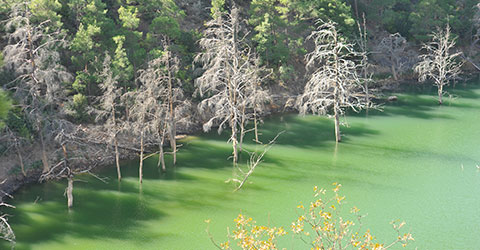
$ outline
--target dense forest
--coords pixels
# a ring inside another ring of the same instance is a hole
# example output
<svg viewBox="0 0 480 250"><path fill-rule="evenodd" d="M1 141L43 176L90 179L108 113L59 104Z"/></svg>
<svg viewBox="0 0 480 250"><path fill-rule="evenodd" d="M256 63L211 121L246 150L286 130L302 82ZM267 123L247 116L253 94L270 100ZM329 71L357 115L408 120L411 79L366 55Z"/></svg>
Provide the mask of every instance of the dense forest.
<svg viewBox="0 0 480 250"><path fill-rule="evenodd" d="M67 178L71 181L76 174L88 171L94 166L115 162L121 181L120 159L140 156L139 178L142 183L142 163L152 152L160 154L158 165L165 171L164 146L168 143L175 164L177 134L195 131L202 125L205 131L215 128L220 133L228 127L233 150L233 161L235 165L245 133L253 131L258 142L257 126L269 112L295 109L303 113L331 114L335 119L336 141L341 141L339 117L350 109L376 108L379 90L417 79L438 86L439 104L444 93L443 86L477 71L480 33L480 11L477 1L471 0L280 0L227 1L119 0L3 0L0 9L0 85L0 153L14 157L9 164L23 175L41 172L40 180ZM435 60L445 64L446 68L436 69Z"/></svg>

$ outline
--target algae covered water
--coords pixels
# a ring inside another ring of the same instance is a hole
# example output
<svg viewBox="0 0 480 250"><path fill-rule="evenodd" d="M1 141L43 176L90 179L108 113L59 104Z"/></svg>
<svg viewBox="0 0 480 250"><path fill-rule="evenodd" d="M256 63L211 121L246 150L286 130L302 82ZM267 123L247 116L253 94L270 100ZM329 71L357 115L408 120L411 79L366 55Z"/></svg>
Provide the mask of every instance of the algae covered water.
<svg viewBox="0 0 480 250"><path fill-rule="evenodd" d="M9 211L11 223L17 237L16 249L215 249L205 232L205 219L211 219L210 231L219 242L226 239L226 228L234 225L233 220L240 212L254 218L259 224L288 227L297 217L296 207L300 202L307 203L311 200L313 186L330 188L334 181L342 184L342 194L346 196L348 206L357 206L366 217L363 222L380 241L389 241L396 236L389 223L396 218L406 221L405 229L413 234L415 241L406 248L411 249L473 249L480 247L480 170L475 166L480 164L480 90L479 86L450 90L451 98L446 98L443 106L438 106L435 97L429 93L399 94L399 101L385 106L383 112L372 111L347 117L348 127L342 127L343 142L335 146L332 120L314 116L282 115L267 119L261 129L261 139L266 142L281 131L285 131L241 191L233 193L233 185L224 182L232 176L232 167L228 157L232 150L225 137L214 133L189 137L181 142L177 167L162 175L156 168L156 158L147 159L143 186L139 187L136 160L122 164L124 178L121 183L117 183L114 166L98 173L110 178L107 184L87 176L78 176L74 191L74 208L68 211L64 197L65 181L31 185L19 191L11 202L17 208ZM295 249L310 249L308 245L295 240L290 233L281 243L280 248ZM254 149L256 145L248 138L247 148ZM2 242L1 249L8 249L9 245Z"/></svg>

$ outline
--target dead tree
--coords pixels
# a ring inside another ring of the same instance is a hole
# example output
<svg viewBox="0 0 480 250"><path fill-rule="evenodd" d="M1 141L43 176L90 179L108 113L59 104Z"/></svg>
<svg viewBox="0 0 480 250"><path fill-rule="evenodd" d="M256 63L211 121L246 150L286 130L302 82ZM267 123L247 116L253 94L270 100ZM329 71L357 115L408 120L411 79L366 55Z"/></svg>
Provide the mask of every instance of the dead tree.
<svg viewBox="0 0 480 250"><path fill-rule="evenodd" d="M131 113L130 117L132 121L130 124L133 132L140 136L140 151L139 174L139 182L142 183L143 175L143 166L145 146L145 135L152 135L157 134L158 142L160 150L160 155L159 160L162 161L162 168L165 169L165 165L163 159L163 146L164 138L167 132L168 126L169 104L163 101L168 99L168 86L164 85L165 81L168 81L162 71L164 70L162 63L163 58L161 57L150 62L147 69L141 72L139 79L142 84L136 92L131 92L130 94L134 95L135 102L131 108Z"/></svg>
<svg viewBox="0 0 480 250"><path fill-rule="evenodd" d="M362 16L364 21L361 23L357 20L357 25L359 33L359 38L358 36L357 43L359 48L359 52L361 52L361 63L362 67L360 69L360 74L364 83L365 96L365 100L367 111L368 113L368 106L370 102L369 84L373 82L372 77L373 73L371 73L369 69L371 65L370 64L368 56L369 55L368 42L367 30L365 14L364 12Z"/></svg>
<svg viewBox="0 0 480 250"><path fill-rule="evenodd" d="M30 21L32 15L29 8L29 2L23 2L12 5L12 10L9 18L6 23L6 30L13 32L7 33L8 44L3 50L5 67L15 72L17 78L12 82L14 85L13 90L16 98L19 102L27 116L34 126L40 141L42 149L42 154L43 172L47 172L49 168L46 150L45 133L45 128L56 121L55 116L58 111L59 106L64 100L64 92L61 83L70 81L72 77L60 63L60 56L57 50L68 45L64 35L59 29L52 25L50 20L46 20L40 23L36 24Z"/></svg>
<svg viewBox="0 0 480 250"><path fill-rule="evenodd" d="M17 134L8 127L7 126L6 130L8 134L8 143L14 148L15 152L17 155L22 174L23 174L25 178L26 173L25 166L22 151L22 146L25 145L25 138L23 138Z"/></svg>
<svg viewBox="0 0 480 250"><path fill-rule="evenodd" d="M310 111L314 114L324 114L329 111L333 112L333 116L335 121L335 135L337 143L341 141L340 128L340 116L344 114L346 107L357 111L365 106L365 92L363 88L361 77L357 74L361 65L353 60L362 55L354 51L354 45L347 42L338 34L335 23L331 22L326 23L319 23L318 28L309 35L308 39L313 40L315 46L314 50L306 55L307 64L306 68L313 71L305 87L304 93L297 99L297 107L302 115Z"/></svg>
<svg viewBox="0 0 480 250"><path fill-rule="evenodd" d="M120 158L118 144L118 134L123 130L124 122L120 120L117 114L117 106L119 106L119 102L122 95L122 90L117 81L118 77L113 75L111 68L111 57L106 53L105 59L103 65L103 71L101 75L102 83L100 84L103 94L97 98L100 108L96 110L96 122L104 121L103 127L107 136L107 143L114 146L116 167L118 180L121 181Z"/></svg>
<svg viewBox="0 0 480 250"><path fill-rule="evenodd" d="M168 136L173 156L173 164L176 165L176 159L177 145L176 141L177 127L178 123L188 123L188 116L185 116L185 109L189 107L190 103L184 97L181 82L177 77L178 72L180 68L180 59L170 51L170 41L168 37L164 37L162 43L164 50L161 56L149 62L148 68L146 70L140 71L140 81L147 85L146 81L156 82L158 94L158 98L160 98L161 103L167 105L168 111L165 120L165 129L162 125L158 127L159 135L161 130L166 129ZM162 134L159 146L163 146L164 139ZM157 121L163 121L161 117L157 117ZM165 164L162 164L162 168L165 172ZM163 154L161 154L161 158L163 159ZM159 151L163 152L163 148Z"/></svg>
<svg viewBox="0 0 480 250"><path fill-rule="evenodd" d="M6 214L2 212L1 214L0 212L0 239L6 240L12 244L16 244L15 243L16 238L13 230L8 222L8 214ZM15 208L15 207L11 205L4 202L0 202L0 208L2 207ZM6 180L6 179L1 183L2 185Z"/></svg>
<svg viewBox="0 0 480 250"><path fill-rule="evenodd" d="M457 78L461 72L461 67L463 63L456 60L457 56L461 55L461 52L452 53L451 51L455 46L455 40L451 36L450 26L447 24L445 30L438 29L437 31L431 34L432 39L431 42L424 44L422 48L426 53L419 56L420 62L414 67L416 73L417 71L420 83L428 79L432 79L437 87L438 89L438 100L439 104L442 104L443 88L446 85L452 80Z"/></svg>
<svg viewBox="0 0 480 250"><path fill-rule="evenodd" d="M166 171L163 146L166 137L168 134L174 157L174 164L176 160L176 144L175 140L176 128L176 108L177 102L183 95L181 89L174 86L176 80L175 75L178 70L178 59L171 54L167 47L161 56L150 61L146 70L139 71L139 80L142 85L137 96L135 104L132 109L132 114L141 120L149 119L152 123L147 129L156 135L159 148L159 158L157 166L162 166L162 170Z"/></svg>
<svg viewBox="0 0 480 250"><path fill-rule="evenodd" d="M238 158L239 133L241 128L245 105L245 92L248 81L246 77L248 69L249 61L248 57L249 49L242 37L239 37L239 17L237 9L233 9L230 13L224 13L213 20L206 23L207 29L203 32L204 36L199 43L204 52L200 53L195 59L195 61L202 64L204 70L203 75L196 79L196 86L199 94L206 97L199 105L199 109L203 112L211 113L211 116L203 126L204 131L208 131L214 126L218 126L218 132L221 133L226 126L230 126L231 130L231 134L229 140L232 144L233 150L233 161L236 165Z"/></svg>
<svg viewBox="0 0 480 250"><path fill-rule="evenodd" d="M42 182L52 180L67 179L67 186L65 190L65 195L67 198L67 208L73 208L73 189L74 179L76 175L87 173L105 183L105 180L90 172L91 169L95 167L95 164L87 164L87 159L90 158L88 151L82 152L76 151L77 155L69 155L68 150L70 145L80 147L91 146L83 144L82 142L85 136L82 132L83 130L80 125L76 125L64 120L60 120L57 127L55 127L55 132L56 136L53 141L60 147L54 153L62 156L57 159L59 161L52 166L49 170L41 175L39 181Z"/></svg>
<svg viewBox="0 0 480 250"><path fill-rule="evenodd" d="M406 52L407 43L406 39L398 33L390 34L382 39L376 48L377 52L381 54L385 61L382 61L384 64L389 66L394 80L398 80L398 75L407 68L406 57Z"/></svg>

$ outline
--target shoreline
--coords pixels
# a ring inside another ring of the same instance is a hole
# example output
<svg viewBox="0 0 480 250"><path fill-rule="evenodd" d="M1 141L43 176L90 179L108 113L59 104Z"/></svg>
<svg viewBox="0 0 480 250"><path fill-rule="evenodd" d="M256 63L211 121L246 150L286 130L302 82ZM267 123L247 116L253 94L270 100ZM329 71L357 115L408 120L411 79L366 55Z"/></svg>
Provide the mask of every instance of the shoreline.
<svg viewBox="0 0 480 250"><path fill-rule="evenodd" d="M15 173L16 168L19 168L18 163L17 156L14 154L7 155L0 157L0 162L3 162L2 171L0 171L0 201L4 201L7 198L12 198L16 191L25 186L39 181L42 174L42 168L33 166L40 158L38 157L40 150L38 145L31 145L22 149L28 151L32 152L25 163L27 167L25 177L21 172ZM89 155L89 158L72 164L72 168L77 169L90 169L94 173L115 163L114 154L108 151L109 146L106 142L101 144L97 143L95 146L92 142L88 147L88 150L79 149L79 153ZM401 81L384 83L377 83L375 88L379 94L377 100L381 100L387 102L388 93L403 91L414 88L420 88L424 90L433 87L426 84L420 84L406 80ZM271 103L268 110L262 118L267 118L277 114L289 113L296 112L292 106L288 105L293 96L285 92L276 96L276 100ZM203 133L201 122L198 118L190 128L180 128L178 135L189 136ZM122 161L134 160L138 155L134 150L122 149L120 156ZM48 152L51 162L54 162L56 148L51 148ZM146 150L145 153L157 152L155 150ZM71 152L75 154L78 152L74 148ZM168 145L167 141L164 145Z"/></svg>

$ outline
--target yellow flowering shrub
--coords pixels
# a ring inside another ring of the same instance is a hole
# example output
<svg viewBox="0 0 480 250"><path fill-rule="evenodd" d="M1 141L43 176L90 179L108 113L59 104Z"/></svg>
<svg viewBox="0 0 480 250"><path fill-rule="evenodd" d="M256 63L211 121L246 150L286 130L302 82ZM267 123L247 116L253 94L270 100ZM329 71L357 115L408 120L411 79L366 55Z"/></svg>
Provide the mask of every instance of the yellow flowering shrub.
<svg viewBox="0 0 480 250"><path fill-rule="evenodd" d="M388 244L376 242L375 238L368 229L366 232L360 232L361 220L363 216L359 214L359 209L355 206L350 209L351 219L346 219L341 216L340 211L346 197L339 195L341 184L333 183L333 196L328 198L326 189L314 187L314 199L307 207L302 204L297 206L299 213L298 219L291 223L290 228L294 235L309 246L310 249L335 250L348 249L371 250L380 250L387 249L397 244L401 244L405 247L409 241L414 240L410 233L401 234L400 230L406 223L397 221L392 222L393 228L397 233L397 238ZM227 241L217 244L209 233L210 238L215 246L220 249L231 250L235 247L244 250L271 250L278 249L277 242L278 238L287 234L283 227L269 227L256 225L256 222L252 218L239 214L235 220L235 228L231 233L229 232Z"/></svg>
<svg viewBox="0 0 480 250"><path fill-rule="evenodd" d="M223 249L229 250L233 249L232 246L231 240L235 241L237 246L244 250L272 250L276 249L277 242L276 241L277 237L278 238L288 233L281 227L274 227L258 226L252 218L239 214L237 218L233 220L236 224L235 229L230 234L229 232L228 240L218 245L214 242L214 243L218 248Z"/></svg>
<svg viewBox="0 0 480 250"><path fill-rule="evenodd" d="M333 190L334 195L330 198L326 195L327 190L322 188L314 187L314 199L307 208L302 204L296 207L300 212L299 218L291 224L291 228L294 234L312 246L312 249L359 249L364 250L369 249L376 250L387 249L400 242L405 247L409 241L414 240L411 233L401 234L400 230L405 224L405 222L398 224L398 222L392 222L394 230L398 233L397 238L388 244L380 243L376 242L374 237L369 230L363 233L359 232L361 223L360 223L363 216L359 214L359 209L355 206L350 209L352 219L346 219L341 216L340 211L344 201L345 197L338 194L342 184L333 183Z"/></svg>

